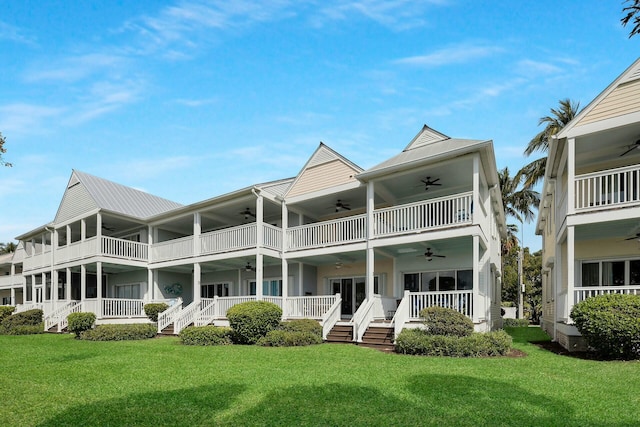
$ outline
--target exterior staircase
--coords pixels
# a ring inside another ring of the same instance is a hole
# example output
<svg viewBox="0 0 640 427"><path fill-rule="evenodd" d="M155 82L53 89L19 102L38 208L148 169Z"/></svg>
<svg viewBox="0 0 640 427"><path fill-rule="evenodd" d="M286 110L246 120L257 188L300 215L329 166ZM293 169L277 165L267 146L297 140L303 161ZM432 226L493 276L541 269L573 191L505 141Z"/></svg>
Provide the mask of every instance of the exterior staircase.
<svg viewBox="0 0 640 427"><path fill-rule="evenodd" d="M353 344L353 326L349 324L343 324L337 323L331 330L327 336L325 341L329 343L340 343Z"/></svg>
<svg viewBox="0 0 640 427"><path fill-rule="evenodd" d="M395 348L394 343L394 328L387 326L381 326L373 324L368 327L362 339L362 342L357 344L361 346L375 349L386 352L394 352Z"/></svg>
<svg viewBox="0 0 640 427"><path fill-rule="evenodd" d="M175 335L174 330L174 325L175 324L171 323L163 329L158 333L158 336L164 337L165 336L173 336Z"/></svg>

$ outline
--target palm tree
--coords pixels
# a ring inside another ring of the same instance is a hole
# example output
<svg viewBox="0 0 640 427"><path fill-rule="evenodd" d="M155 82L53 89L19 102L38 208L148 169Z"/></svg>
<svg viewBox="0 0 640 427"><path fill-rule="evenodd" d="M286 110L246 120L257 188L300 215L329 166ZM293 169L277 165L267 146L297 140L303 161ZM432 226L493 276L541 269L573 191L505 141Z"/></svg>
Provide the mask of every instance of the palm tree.
<svg viewBox="0 0 640 427"><path fill-rule="evenodd" d="M537 209L540 202L540 193L527 187L519 188L522 178L520 171L515 177L511 178L508 166L497 172L502 194L502 198L506 216L515 218L519 222L529 222L534 219L534 213L533 208ZM515 231L517 232L517 226Z"/></svg>
<svg viewBox="0 0 640 427"><path fill-rule="evenodd" d="M527 157L538 151L546 155L545 156L533 161L522 168L515 177L517 178L524 177L524 188L530 188L536 185L544 176L549 145L549 140L573 119L579 113L579 103L567 98L559 101L559 108L555 109L551 109L551 115L540 118L538 125L546 124L545 128L540 132L530 141L524 152Z"/></svg>
<svg viewBox="0 0 640 427"><path fill-rule="evenodd" d="M623 12L628 12L621 20L622 25L625 27L629 22L633 22L633 27L629 34L629 38L637 34L640 34L640 0L625 0L624 3L632 3L631 5L623 8Z"/></svg>
<svg viewBox="0 0 640 427"><path fill-rule="evenodd" d="M16 248L17 248L16 244L14 242L11 242L7 243L0 243L0 254L6 254L10 253L15 252Z"/></svg>

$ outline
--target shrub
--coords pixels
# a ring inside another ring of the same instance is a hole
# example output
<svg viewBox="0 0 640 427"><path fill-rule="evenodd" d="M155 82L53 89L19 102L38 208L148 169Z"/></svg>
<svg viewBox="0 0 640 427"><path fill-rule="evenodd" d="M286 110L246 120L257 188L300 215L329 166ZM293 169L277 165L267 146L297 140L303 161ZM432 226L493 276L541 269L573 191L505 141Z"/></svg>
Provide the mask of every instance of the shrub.
<svg viewBox="0 0 640 427"><path fill-rule="evenodd" d="M592 297L580 302L572 307L571 316L578 330L586 340L588 345L594 349L601 357L621 359L640 359L640 295L611 294Z"/></svg>
<svg viewBox="0 0 640 427"><path fill-rule="evenodd" d="M420 311L420 316L424 318L424 324L426 325L428 334L433 335L455 336L459 337L471 335L474 331L473 322L466 316L453 309L433 306L424 309Z"/></svg>
<svg viewBox="0 0 640 427"><path fill-rule="evenodd" d="M76 338L80 338L81 333L92 328L94 323L96 319L96 315L91 312L78 312L74 313L70 313L67 317L68 323L68 331L76 334Z"/></svg>
<svg viewBox="0 0 640 427"><path fill-rule="evenodd" d="M309 319L297 319L281 322L278 328L280 330L290 332L301 332L310 333L322 337L322 327L317 320Z"/></svg>
<svg viewBox="0 0 640 427"><path fill-rule="evenodd" d="M152 324L109 324L99 325L94 329L89 329L85 330L80 333L80 339L94 341L111 341L134 340L139 340L153 338L157 335L157 330L156 325Z"/></svg>
<svg viewBox="0 0 640 427"><path fill-rule="evenodd" d="M151 303L143 305L144 311L148 318L153 322L158 322L158 315L169 308L168 304L164 303Z"/></svg>
<svg viewBox="0 0 640 427"><path fill-rule="evenodd" d="M296 331L277 329L268 332L265 336L261 338L257 341L257 345L266 346L282 347L299 346L305 346L309 345L320 344L323 342L321 334L319 336L316 332L302 331Z"/></svg>
<svg viewBox="0 0 640 427"><path fill-rule="evenodd" d="M470 335L459 337L455 336L431 335L426 331L421 329L404 329L396 339L396 353L433 356L468 357L484 357L505 355L510 351L512 343L512 339L505 331L499 331L484 333L474 333Z"/></svg>
<svg viewBox="0 0 640 427"><path fill-rule="evenodd" d="M233 341L240 344L255 344L260 338L265 336L270 331L277 328L280 322L282 315L282 310L275 304L264 301L251 301L239 304L232 307L227 311L227 315L230 325L233 330Z"/></svg>
<svg viewBox="0 0 640 427"><path fill-rule="evenodd" d="M4 332L5 335L25 335L40 334L44 333L44 323L42 322L36 325L18 325L13 327L9 329Z"/></svg>
<svg viewBox="0 0 640 427"><path fill-rule="evenodd" d="M185 345L198 345L202 346L217 345L228 345L232 344L232 332L231 328L223 327L218 327L210 325L204 326L192 326L181 330L179 336L181 343Z"/></svg>
<svg viewBox="0 0 640 427"><path fill-rule="evenodd" d="M11 306L0 306L0 322L7 317L9 317L15 311L15 307Z"/></svg>
<svg viewBox="0 0 640 427"><path fill-rule="evenodd" d="M503 327L528 327L529 325L529 320L527 319L516 319L506 318L508 319L503 319Z"/></svg>
<svg viewBox="0 0 640 427"><path fill-rule="evenodd" d="M0 325L0 333L5 334L16 334L11 331L16 329L21 330L23 326L41 326L44 331L43 320L43 311L39 309L33 309L11 315L3 319Z"/></svg>

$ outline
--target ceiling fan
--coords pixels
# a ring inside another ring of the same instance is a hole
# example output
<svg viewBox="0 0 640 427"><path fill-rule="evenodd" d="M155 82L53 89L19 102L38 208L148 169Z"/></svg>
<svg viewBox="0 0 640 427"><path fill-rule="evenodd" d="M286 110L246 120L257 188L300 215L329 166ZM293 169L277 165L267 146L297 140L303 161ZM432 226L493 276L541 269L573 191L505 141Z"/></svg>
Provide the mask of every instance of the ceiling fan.
<svg viewBox="0 0 640 427"><path fill-rule="evenodd" d="M248 272L254 271L255 273L256 269L255 268L251 266L250 262L247 262L246 266L244 268L245 271Z"/></svg>
<svg viewBox="0 0 640 427"><path fill-rule="evenodd" d="M432 186L439 186L443 185L437 182L440 181L440 178L437 178L432 180L430 176L428 176L424 179L419 180L424 184L425 188L425 191L430 190L428 189Z"/></svg>
<svg viewBox="0 0 640 427"><path fill-rule="evenodd" d="M238 213L241 215L244 215L244 219L247 220L251 217L255 218L256 216L256 214L251 212L250 208L248 207L243 211Z"/></svg>
<svg viewBox="0 0 640 427"><path fill-rule="evenodd" d="M640 149L640 139L639 139L634 143L626 146L627 148L627 150L620 155L620 157L624 156L632 151L636 149Z"/></svg>
<svg viewBox="0 0 640 427"><path fill-rule="evenodd" d="M440 258L446 258L446 256L436 254L431 251L431 248L427 248L426 252L422 255L416 256L419 257L423 257L428 261L433 261L431 260L435 257Z"/></svg>
<svg viewBox="0 0 640 427"><path fill-rule="evenodd" d="M625 240L636 240L640 241L640 232L638 233L637 233L633 236L623 239Z"/></svg>
<svg viewBox="0 0 640 427"><path fill-rule="evenodd" d="M103 223L102 225L102 229L108 231L112 232L116 230L115 229L114 227L107 226L107 225Z"/></svg>
<svg viewBox="0 0 640 427"><path fill-rule="evenodd" d="M351 210L350 206L348 203L344 203L340 200L342 199L338 199L335 205L335 212L340 212L340 210Z"/></svg>

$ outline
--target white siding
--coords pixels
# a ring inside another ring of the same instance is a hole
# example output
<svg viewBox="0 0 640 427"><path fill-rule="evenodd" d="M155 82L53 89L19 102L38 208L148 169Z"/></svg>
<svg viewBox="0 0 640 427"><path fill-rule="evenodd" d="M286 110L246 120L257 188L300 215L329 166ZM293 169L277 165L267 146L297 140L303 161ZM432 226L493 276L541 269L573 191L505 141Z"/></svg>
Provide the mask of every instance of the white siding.
<svg viewBox="0 0 640 427"><path fill-rule="evenodd" d="M55 219L54 223L60 223L79 216L98 207L82 183L72 186L66 190L62 200Z"/></svg>
<svg viewBox="0 0 640 427"><path fill-rule="evenodd" d="M354 175L358 172L340 160L335 160L322 164L318 166L310 167L304 170L293 187L289 191L288 196L290 197L309 193L317 191L353 181L355 180Z"/></svg>
<svg viewBox="0 0 640 427"><path fill-rule="evenodd" d="M628 83L622 84L615 89L597 105L576 125L578 126L627 114L640 111L640 80L636 80Z"/></svg>

